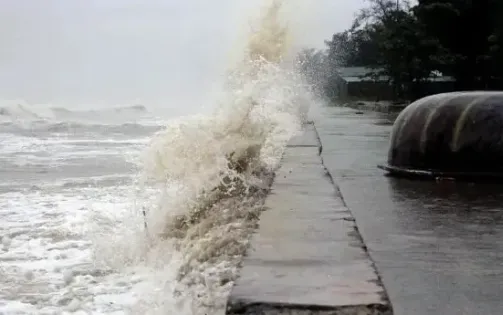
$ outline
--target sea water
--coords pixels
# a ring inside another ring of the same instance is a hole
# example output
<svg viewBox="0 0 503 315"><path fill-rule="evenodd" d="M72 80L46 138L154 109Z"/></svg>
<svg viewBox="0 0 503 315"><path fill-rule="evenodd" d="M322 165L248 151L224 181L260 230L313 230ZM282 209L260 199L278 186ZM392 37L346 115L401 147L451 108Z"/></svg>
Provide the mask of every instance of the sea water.
<svg viewBox="0 0 503 315"><path fill-rule="evenodd" d="M73 109L52 106L38 107L18 102L4 103L0 110L0 314L171 314L175 315L224 314L227 298L236 277L251 234L255 231L267 192L288 140L302 129L312 98L299 75L292 52L292 39L284 19L282 1L267 0L260 15L244 38L243 49L233 53L236 60L227 72L212 110L208 114L169 119L158 117L148 109L148 104L94 109Z"/></svg>

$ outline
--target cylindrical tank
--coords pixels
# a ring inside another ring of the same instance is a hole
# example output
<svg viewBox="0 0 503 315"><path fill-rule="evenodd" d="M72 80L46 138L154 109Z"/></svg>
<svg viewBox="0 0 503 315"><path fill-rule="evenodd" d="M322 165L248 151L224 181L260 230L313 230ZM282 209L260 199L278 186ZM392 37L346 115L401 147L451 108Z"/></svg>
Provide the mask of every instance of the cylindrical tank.
<svg viewBox="0 0 503 315"><path fill-rule="evenodd" d="M503 92L476 91L472 92L455 92L432 95L418 100L412 103L401 112L394 123L391 136L387 164L378 166L388 171L392 174L453 177L478 176L503 177Z"/></svg>

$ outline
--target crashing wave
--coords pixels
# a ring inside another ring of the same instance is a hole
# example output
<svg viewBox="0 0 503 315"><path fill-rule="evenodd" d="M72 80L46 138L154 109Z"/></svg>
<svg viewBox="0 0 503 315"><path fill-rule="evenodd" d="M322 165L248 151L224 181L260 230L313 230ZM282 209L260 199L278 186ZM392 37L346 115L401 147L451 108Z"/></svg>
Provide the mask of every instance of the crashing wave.
<svg viewBox="0 0 503 315"><path fill-rule="evenodd" d="M288 52L288 30L281 25L280 20L282 1L267 1L271 4L266 8L256 32L251 35L243 60L231 70L222 98L214 112L206 116L193 116L169 121L165 129L155 134L145 155L140 190L151 184L159 188L156 204L147 204L146 218L148 236L138 229L143 229L143 224L122 227L123 242L115 242L112 249L98 246L95 257L113 267L122 264L146 264L159 270L161 282L158 294L143 298L135 310L139 313L186 314L215 314L222 312L242 257L245 253L250 235L254 231L275 171L289 139L300 131L306 118L310 96L294 66L284 58ZM114 240L121 233L113 229Z"/></svg>

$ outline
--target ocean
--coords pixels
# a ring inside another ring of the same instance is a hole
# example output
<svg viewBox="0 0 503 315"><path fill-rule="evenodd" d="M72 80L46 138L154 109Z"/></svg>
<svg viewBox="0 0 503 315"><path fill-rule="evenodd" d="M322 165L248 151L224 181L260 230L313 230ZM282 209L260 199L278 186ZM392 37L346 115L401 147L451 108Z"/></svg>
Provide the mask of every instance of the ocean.
<svg viewBox="0 0 503 315"><path fill-rule="evenodd" d="M288 140L300 131L314 98L296 70L295 60L289 57L289 33L280 20L281 1L269 1L253 33L249 36L238 62L229 71L215 105L209 113L182 117L161 117L146 105L128 105L78 109L63 106L35 105L17 101L2 101L0 108L0 314L164 314L183 315L224 314L226 300L239 269L239 263L246 250L251 233L255 230L267 191Z"/></svg>

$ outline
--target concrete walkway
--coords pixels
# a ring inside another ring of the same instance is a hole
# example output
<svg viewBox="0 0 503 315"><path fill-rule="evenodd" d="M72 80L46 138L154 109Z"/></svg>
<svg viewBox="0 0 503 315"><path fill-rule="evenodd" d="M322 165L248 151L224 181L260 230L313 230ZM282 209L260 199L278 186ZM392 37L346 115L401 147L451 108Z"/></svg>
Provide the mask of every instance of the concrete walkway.
<svg viewBox="0 0 503 315"><path fill-rule="evenodd" d="M386 114L371 112L358 113L355 109L328 107L321 110L315 122L323 145L322 157L331 174L335 177L346 202L357 222L359 229L380 274L396 315L503 315L503 191L501 183L474 183L458 181L431 181L389 177L375 166L386 161L389 144L389 137L394 117Z"/></svg>
<svg viewBox="0 0 503 315"><path fill-rule="evenodd" d="M236 282L228 301L227 314L334 314L354 315L379 314L393 314L386 295L357 229L353 217L347 208L320 157L321 145L314 125L309 124L302 135L292 140L287 148L273 184L271 193L266 201L267 210L261 216L259 229L252 239L249 251L243 262L240 276Z"/></svg>

